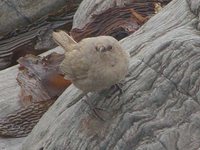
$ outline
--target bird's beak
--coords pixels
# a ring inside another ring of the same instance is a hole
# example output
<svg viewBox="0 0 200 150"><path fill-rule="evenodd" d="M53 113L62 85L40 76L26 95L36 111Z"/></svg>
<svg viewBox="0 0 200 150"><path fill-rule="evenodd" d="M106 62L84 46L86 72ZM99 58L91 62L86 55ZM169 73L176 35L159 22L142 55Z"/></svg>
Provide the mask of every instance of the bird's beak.
<svg viewBox="0 0 200 150"><path fill-rule="evenodd" d="M99 48L99 52L105 52L106 50L107 49L103 46L102 46L100 47Z"/></svg>

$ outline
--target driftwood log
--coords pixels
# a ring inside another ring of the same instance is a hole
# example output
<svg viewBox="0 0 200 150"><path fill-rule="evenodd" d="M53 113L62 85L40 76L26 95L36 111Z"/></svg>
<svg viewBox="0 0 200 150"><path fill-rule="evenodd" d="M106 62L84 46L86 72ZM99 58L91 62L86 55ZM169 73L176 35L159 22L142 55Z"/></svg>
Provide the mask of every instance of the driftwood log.
<svg viewBox="0 0 200 150"><path fill-rule="evenodd" d="M105 35L110 35L114 37L119 40L129 35L134 32L142 25L153 15L161 8L158 6L163 6L171 0L152 0L140 2L139 0L129 0L129 3L123 4L124 3L115 4L112 0L108 2L109 9L103 9L99 12L95 10L89 20L86 18L84 23L83 21L84 28L75 28L75 27L71 30L72 24L74 14L81 0L77 0L72 2L72 0L67 0L63 5L63 1L61 0L56 1L56 5L54 5L55 1L54 0L49 2L45 0L37 1L32 2L31 0L27 0L26 3L22 2L23 0L16 1L12 0L6 1L0 1L0 7L3 14L0 19L0 70L4 69L11 66L15 65L18 58L27 54L32 54L37 55L43 52L56 46L51 37L52 31L59 29L63 29L66 31L70 31L75 40L79 41L83 38L92 36ZM7 28L1 32L1 28L4 28L4 25L10 21L14 23L8 25L13 29ZM21 20L25 18L25 20L31 20L26 23ZM21 26L18 25L18 22L24 24ZM10 18L10 15L14 12L12 11L16 12ZM89 13L88 10L83 12ZM6 10L10 7L10 11ZM86 21L89 21L86 25ZM8 33L5 31L9 30ZM39 5L42 3L44 5ZM42 9L44 11L39 11ZM80 26L82 25L78 24Z"/></svg>
<svg viewBox="0 0 200 150"><path fill-rule="evenodd" d="M0 117L0 137L18 137L27 136L41 117L63 91L71 82L64 80L63 77L58 70L58 66L64 57L63 55L54 53L42 58L40 56L28 55L19 59L18 62L20 64L19 71L16 79L21 89L19 95L21 107L18 110L11 113L4 117ZM159 3L159 0L154 0L147 2L139 2L133 1L125 6L115 6L98 15L93 15L90 23L86 25L84 29L72 29L71 34L77 42L86 37L102 35L110 35L119 40L131 34L141 26L156 12L166 3ZM3 38L7 38L7 44L4 40L0 42L5 43L4 48L11 50L9 47L13 47L14 52L16 48L21 50L16 52L17 56L21 55L24 45L26 48L24 53L28 53L30 44L33 39L29 39L29 34L30 32L37 35L36 31L41 32L41 30L47 28L45 34L39 35L46 39L44 35L49 35L52 29L57 27L64 26L65 30L69 30L67 24L72 23L73 10L76 8L77 4L73 2L73 6L65 5L62 10L53 14L47 16L35 22L27 29L19 30L19 33L22 33L20 40L15 42L19 43L23 41L19 46L14 42L12 36L19 38L19 35L11 32ZM41 40L42 45L50 45L46 43L52 43L51 40ZM29 45L24 41L28 39ZM23 34L27 34L24 38ZM16 55L12 59L13 61Z"/></svg>
<svg viewBox="0 0 200 150"><path fill-rule="evenodd" d="M43 0L37 1L27 0L24 4L23 0L16 1L17 4L13 4L15 1L13 0L0 1L0 14L3 14L0 18L0 66L0 70L7 68L7 67L15 65L18 58L27 54L32 54L37 55L43 52L56 47L56 46L51 37L52 31L58 29L64 29L68 31L71 29L74 14L81 0L77 0L72 2L69 0L65 1L61 0L54 1L56 0L49 1ZM22 13L27 14L25 18L32 21L24 23ZM7 4L11 10L7 10ZM2 30L6 32L6 34L1 31L1 28L3 28ZM4 29L4 25L9 28ZM24 25L19 26L18 22L19 23ZM13 7L10 7L11 3ZM13 15L10 17L11 13ZM20 4L23 3L23 5Z"/></svg>
<svg viewBox="0 0 200 150"><path fill-rule="evenodd" d="M63 91L71 82L64 80L62 75L60 75L58 67L64 56L59 54L54 53L43 58L32 55L28 55L19 59L18 62L20 64L19 71L16 79L21 89L19 95L21 106L18 110L11 113L4 117L0 117L0 137L18 137L27 136L41 117ZM165 5L157 2L160 0L154 0L147 2L132 2L125 6L118 6L111 8L100 14L93 17L88 25L83 29L72 30L71 34L77 42L86 37L102 35L110 35L119 40L129 35L134 32L148 20L156 11L155 5ZM44 35L51 35L51 30L64 25L65 30L69 30L67 25L72 21L73 11L77 5L73 3L73 6L66 5L63 9L58 12L47 16L37 21L36 21L27 28L19 30L19 35L11 32L3 38L7 38L7 40L0 41L0 46L2 42L4 44L3 48L7 49L12 52L10 48L11 47L15 48L13 50L19 57L22 52L25 45L24 53L28 53L33 50L27 48L31 45L31 41L36 37L32 35L33 39L28 38L30 32L36 35L44 29L45 30L44 34L40 34L41 38L47 40L41 40L39 43L48 47L46 43L51 43L51 36L46 39ZM16 37L19 40L13 40L12 36ZM12 61L16 58L14 54ZM15 51L15 49L19 49L21 51ZM27 39L30 43L25 42ZM4 54L5 55L5 49Z"/></svg>
<svg viewBox="0 0 200 150"><path fill-rule="evenodd" d="M46 0L2 0L4 1L0 1L0 36L3 36L1 35L11 31L12 30L18 29L22 27L24 27L34 22L38 19L44 16L49 13L56 12L66 4L71 5L82 2L80 1L82 0L50 0L52 1Z"/></svg>
<svg viewBox="0 0 200 150"><path fill-rule="evenodd" d="M85 25L83 29L75 28L73 28L70 32L71 35L74 39L77 42L84 38L89 37L103 35L108 35L112 36L118 40L120 40L133 33L141 27L149 18L155 14L155 10L154 3L156 2L151 2L147 3L143 2L139 3L133 2L127 6L121 7L116 7L110 8L98 15L93 15L92 19L91 17L91 22Z"/></svg>
<svg viewBox="0 0 200 150"><path fill-rule="evenodd" d="M93 116L91 111L88 107L82 100L83 95L72 85L61 95L55 103L44 116L26 139L19 139L24 141L22 147L23 150L51 150L56 149L61 150L72 149L112 149L127 150L131 149L142 150L148 149L149 150L167 149L196 150L200 148L200 111L199 100L200 102L199 89L200 82L199 47L200 43L199 28L199 13L200 1L174 0L158 14L152 18L138 31L121 41L122 46L129 51L131 55L130 74L126 79L124 86L124 94L119 96L117 92L110 97L106 97L107 93L111 92L109 90L103 93L94 93L90 94L93 103L97 106L109 110L102 113L107 121L102 122ZM80 18L84 20L89 15L102 8L109 6L101 0L97 6L94 1L90 3L86 0L80 6L75 18L75 22L80 22ZM4 76L4 80L6 79L5 75L10 73L10 80L7 84L14 80L12 77L16 75L15 70L11 73L6 70L0 73ZM17 95L4 92L4 97L9 97L9 99ZM81 14L82 9L87 10L93 10L88 14ZM12 89L11 93L18 89ZM16 85L10 84L11 85L16 88ZM16 143L16 139L12 140Z"/></svg>
<svg viewBox="0 0 200 150"><path fill-rule="evenodd" d="M200 1L174 0L159 13L148 21L139 31L120 41L122 45L131 55L130 70L130 74L126 79L124 86L124 94L119 97L117 92L113 94L110 98L106 97L107 91L102 94L96 93L90 94L92 101L96 106L101 107L108 110L103 113L106 121L102 122L93 116L91 111L87 105L82 101L83 97L77 89L72 85L63 93L35 127L30 135L25 140L22 146L22 150L52 150L56 149L63 150L87 149L92 150L101 149L109 150L113 149L124 150L128 150L132 149L139 150L153 150L168 149L173 150L177 149L186 150L196 150L200 148L200 96L199 92L200 80L200 59L199 14ZM80 19L86 18L87 13L80 14L86 10L98 10L109 5L103 0L98 1L98 5L93 1L85 0L81 5L77 13L80 16L75 15L75 22L80 22Z"/></svg>

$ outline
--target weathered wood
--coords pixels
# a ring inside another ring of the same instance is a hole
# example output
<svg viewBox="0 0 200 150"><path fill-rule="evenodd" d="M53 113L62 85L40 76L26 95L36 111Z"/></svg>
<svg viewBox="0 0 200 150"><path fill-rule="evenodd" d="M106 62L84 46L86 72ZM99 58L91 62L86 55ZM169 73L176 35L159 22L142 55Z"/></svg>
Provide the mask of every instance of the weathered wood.
<svg viewBox="0 0 200 150"><path fill-rule="evenodd" d="M108 35L112 36L118 40L120 40L124 38L133 33L141 27L151 16L155 14L155 5L154 7L155 2L151 2L147 3L143 2L138 3L132 2L132 3L124 7L114 7L107 10L98 15L93 15L91 19L92 19L90 23L86 24L83 29L73 28L70 32L70 34L77 42L84 38L102 35Z"/></svg>
<svg viewBox="0 0 200 150"><path fill-rule="evenodd" d="M93 116L91 111L87 105L81 100L83 96L80 93L72 84L59 98L46 114L42 118L25 141L22 148L24 150L36 150L40 149L47 150L52 150L56 149L63 150L69 149L72 150L83 149L96 150L101 149L110 150L114 149L119 150L128 150L132 149L139 150L155 150L166 149L197 150L200 146L200 104L200 93L199 89L200 83L200 61L200 53L199 18L199 13L200 1L174 0L159 13L149 20L141 29L130 36L120 41L123 47L129 51L131 55L130 73L125 82L123 95L119 97L117 91L109 98L105 98L105 93L97 94L94 93L90 94L91 100L96 106L104 108L108 110L103 113L106 121L102 122ZM81 7L77 13L79 15L78 20L75 16L75 23L82 22L88 15L84 10L99 10L110 5L107 1L99 0L97 5L93 5L94 1L88 0L83 1L85 7ZM77 103L72 104L73 100Z"/></svg>
<svg viewBox="0 0 200 150"><path fill-rule="evenodd" d="M16 64L16 60L20 57L25 55L26 54L32 54L37 55L43 52L53 48L57 46L56 45L53 41L51 35L53 30L61 29L63 28L68 31L70 31L72 25L73 17L74 14L77 8L79 3L75 2L72 4L68 1L59 9L55 12L50 11L52 7L52 5L50 1L49 4L50 13L47 13L42 17L36 20L36 18L32 21L35 21L28 24L23 24L23 26L16 29L12 30L7 34L3 35L1 33L0 40L0 70L5 69L5 68ZM37 17L41 17L40 16L42 12L40 12ZM37 1L36 1L39 5L41 3ZM0 17L0 21L1 23L1 18Z"/></svg>
<svg viewBox="0 0 200 150"><path fill-rule="evenodd" d="M102 1L102 0L95 1L87 0L83 0L85 1L81 3L78 9L75 14L74 18L76 18L77 19L73 20L73 28L83 29L86 25L87 24L93 20L93 15L97 15L102 13L109 9L109 8L118 7L122 7L127 6L133 3L149 3L155 2L155 3L159 2L163 4L164 5L170 2L172 0L142 0L144 1L138 0L106 0Z"/></svg>
<svg viewBox="0 0 200 150"><path fill-rule="evenodd" d="M81 1L82 0L77 0L73 1L69 0L50 0L52 1L46 0L2 0L4 1L0 1L0 35L4 34L8 32L17 28L24 27L29 24L42 17L49 13L55 12L56 11L63 7L64 5L69 4L67 5L72 5L76 3L80 3Z"/></svg>

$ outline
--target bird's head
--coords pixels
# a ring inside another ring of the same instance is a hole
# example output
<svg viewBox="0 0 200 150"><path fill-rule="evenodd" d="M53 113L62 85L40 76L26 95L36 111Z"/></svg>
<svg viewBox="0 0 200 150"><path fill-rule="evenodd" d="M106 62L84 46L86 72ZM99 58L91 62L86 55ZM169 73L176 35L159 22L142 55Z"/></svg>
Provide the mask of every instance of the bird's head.
<svg viewBox="0 0 200 150"><path fill-rule="evenodd" d="M78 43L79 47L83 49L85 51L89 51L87 52L92 53L94 54L103 56L115 54L120 52L122 48L118 41L114 38L110 36L100 36L96 37L86 38L81 41Z"/></svg>

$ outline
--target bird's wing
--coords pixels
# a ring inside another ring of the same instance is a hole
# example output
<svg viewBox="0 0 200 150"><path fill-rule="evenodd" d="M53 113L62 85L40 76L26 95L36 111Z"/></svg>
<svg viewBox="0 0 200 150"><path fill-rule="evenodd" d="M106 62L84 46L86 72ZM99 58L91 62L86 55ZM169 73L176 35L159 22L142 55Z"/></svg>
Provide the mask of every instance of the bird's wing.
<svg viewBox="0 0 200 150"><path fill-rule="evenodd" d="M61 63L60 68L63 73L64 73L65 77L66 78L71 80L75 80L76 78L76 80L83 79L88 77L88 73L89 69L88 60L84 57L83 56L81 52L77 50L72 50L74 51L68 52L65 54L65 58L63 62Z"/></svg>

